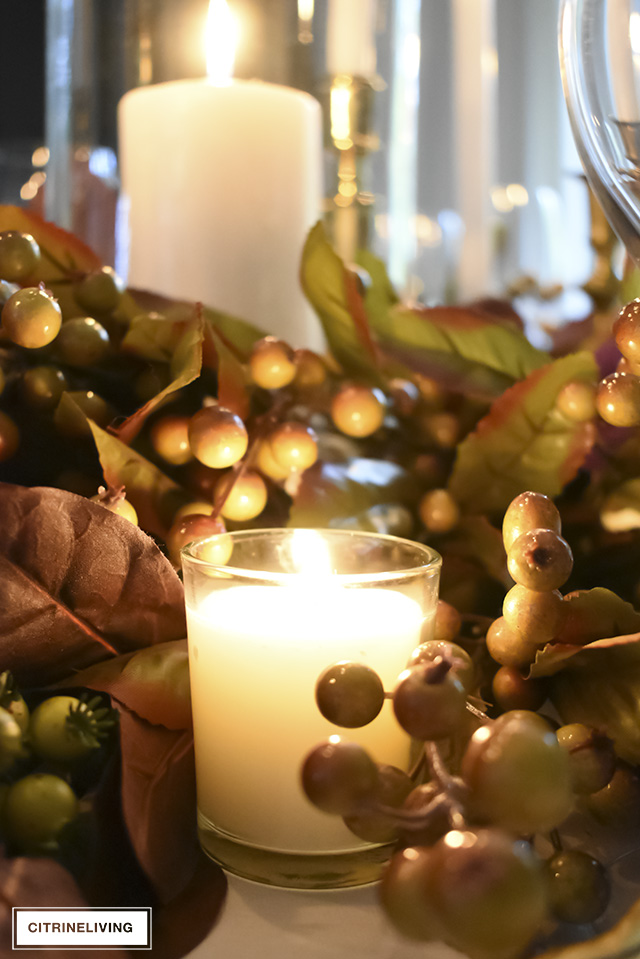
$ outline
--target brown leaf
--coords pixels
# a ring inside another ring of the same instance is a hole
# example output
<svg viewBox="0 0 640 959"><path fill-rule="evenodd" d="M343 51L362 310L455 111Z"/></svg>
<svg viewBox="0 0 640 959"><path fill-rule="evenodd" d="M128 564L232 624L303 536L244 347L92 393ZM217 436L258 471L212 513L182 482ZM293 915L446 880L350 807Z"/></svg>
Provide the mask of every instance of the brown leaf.
<svg viewBox="0 0 640 959"><path fill-rule="evenodd" d="M20 857L9 859L2 857L0 861L0 958L7 959L16 955L12 948L12 906L36 907L87 907L86 903L78 887L69 872L57 863L49 859ZM74 950L72 955L78 959L88 959L96 954L94 950ZM20 950L19 955L29 957L42 957L42 950ZM126 953L118 949L109 952L118 959L125 959Z"/></svg>
<svg viewBox="0 0 640 959"><path fill-rule="evenodd" d="M161 900L166 903L182 892L192 876L200 855L196 831L195 773L192 731L177 731L147 722L119 705L122 760L122 807L126 827L138 860Z"/></svg>
<svg viewBox="0 0 640 959"><path fill-rule="evenodd" d="M96 664L64 681L63 686L82 686L107 693L119 703L149 722L176 730L189 729L192 721L191 716L190 693L186 639L150 647Z"/></svg>
<svg viewBox="0 0 640 959"><path fill-rule="evenodd" d="M27 488L0 483L0 657L3 667L12 671L20 685L45 685L111 655L185 636L185 627L182 584L171 566L149 537L136 527L97 504L69 492L47 488Z"/></svg>
<svg viewBox="0 0 640 959"><path fill-rule="evenodd" d="M227 883L225 875L217 865L201 854L196 869L190 882L181 893L159 910L154 911L153 926L153 951L154 959L176 959L189 953L201 942L214 926L218 919L226 896Z"/></svg>

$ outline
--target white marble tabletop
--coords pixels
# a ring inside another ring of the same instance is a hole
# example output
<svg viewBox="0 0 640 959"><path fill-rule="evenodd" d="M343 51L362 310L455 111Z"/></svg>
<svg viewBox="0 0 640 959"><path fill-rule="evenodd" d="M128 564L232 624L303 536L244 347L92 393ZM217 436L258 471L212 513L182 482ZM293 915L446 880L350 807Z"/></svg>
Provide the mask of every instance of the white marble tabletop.
<svg viewBox="0 0 640 959"><path fill-rule="evenodd" d="M189 959L459 959L459 954L441 944L412 943L395 933L377 903L375 886L327 892L315 892L279 889L229 876L229 890L222 917L208 938L189 954Z"/></svg>

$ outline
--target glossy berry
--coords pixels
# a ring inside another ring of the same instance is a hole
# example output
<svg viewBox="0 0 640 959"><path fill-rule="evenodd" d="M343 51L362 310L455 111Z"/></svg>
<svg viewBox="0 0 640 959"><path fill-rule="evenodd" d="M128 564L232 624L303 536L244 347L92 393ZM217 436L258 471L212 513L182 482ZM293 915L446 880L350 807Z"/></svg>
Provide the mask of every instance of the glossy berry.
<svg viewBox="0 0 640 959"><path fill-rule="evenodd" d="M291 384L296 374L296 369L293 350L288 344L269 335L257 342L253 347L249 361L249 366L252 379L259 386L265 389L279 389Z"/></svg>
<svg viewBox="0 0 640 959"><path fill-rule="evenodd" d="M453 413L444 411L430 413L420 419L423 434L429 439L441 450L451 450L455 448L460 437L460 423L458 417Z"/></svg>
<svg viewBox="0 0 640 959"><path fill-rule="evenodd" d="M521 534L530 530L539 528L550 529L558 533L562 532L560 515L553 501L547 496L537 492L527 491L514 498L508 508L504 516L502 531L505 548L508 552L514 542Z"/></svg>
<svg viewBox="0 0 640 959"><path fill-rule="evenodd" d="M25 287L12 295L2 307L2 327L11 340L17 345L30 349L36 349L46 346L54 340L61 328L62 316L57 300L45 290L39 287Z"/></svg>
<svg viewBox="0 0 640 959"><path fill-rule="evenodd" d="M610 900L611 888L606 870L600 862L586 853L578 850L566 850L556 854L545 864L548 896L553 915L560 921L580 924L593 922L603 914Z"/></svg>
<svg viewBox="0 0 640 959"><path fill-rule="evenodd" d="M19 283L32 276L40 261L40 248L32 235L10 230L0 232L0 277L5 281Z"/></svg>
<svg viewBox="0 0 640 959"><path fill-rule="evenodd" d="M567 817L572 807L569 763L566 753L559 745L553 729L537 714L523 710L515 710L503 714L491 723L476 730L467 746L462 763L462 775L471 791L471 802L475 815L521 835L526 835L555 828Z"/></svg>
<svg viewBox="0 0 640 959"><path fill-rule="evenodd" d="M179 566L181 562L180 553L185 546L193 541L203 539L207 540L207 556L203 555L200 547L198 555L215 565L226 565L232 550L232 541L226 530L224 523L220 518L214 518L208 515L192 514L175 521L170 530L167 537L167 546L170 558L175 566Z"/></svg>
<svg viewBox="0 0 640 959"><path fill-rule="evenodd" d="M48 698L38 705L32 713L29 730L29 739L31 747L38 756L55 762L70 763L75 762L87 756L100 745L100 741L114 724L110 709L102 705L97 696L90 704L73 696L59 695Z"/></svg>
<svg viewBox="0 0 640 959"><path fill-rule="evenodd" d="M613 332L617 346L624 358L632 363L640 364L640 299L635 299L622 308L613 326Z"/></svg>
<svg viewBox="0 0 640 959"><path fill-rule="evenodd" d="M420 398L420 391L414 382L409 380L397 378L389 381L389 393L394 411L398 415L402 417L410 417L415 411L418 405Z"/></svg>
<svg viewBox="0 0 640 959"><path fill-rule="evenodd" d="M346 826L359 838L368 842L379 843L393 842L398 838L399 830L387 812L381 811L379 807L400 808L412 790L414 785L407 773L391 765L380 765L376 785L368 799L369 809L365 801L361 810L343 818Z"/></svg>
<svg viewBox="0 0 640 959"><path fill-rule="evenodd" d="M88 273L74 285L74 295L77 302L83 309L90 313L95 312L99 314L110 313L118 306L124 289L124 284L111 267L103 266L96 270Z"/></svg>
<svg viewBox="0 0 640 959"><path fill-rule="evenodd" d="M173 518L174 522L191 515L198 514L209 516L213 511L213 502L202 500L194 500L186 503L177 510Z"/></svg>
<svg viewBox="0 0 640 959"><path fill-rule="evenodd" d="M137 527L138 523L137 513L131 502L125 498L124 490L112 491L101 487L98 493L90 498L92 501L97 503L113 513L127 520Z"/></svg>
<svg viewBox="0 0 640 959"><path fill-rule="evenodd" d="M78 811L78 801L71 787L60 777L47 773L38 772L26 776L18 780L11 785L6 797L3 812L4 825L7 836L16 846L27 851L55 841L65 825L74 819Z"/></svg>
<svg viewBox="0 0 640 959"><path fill-rule="evenodd" d="M337 663L327 668L317 680L315 692L317 706L324 717L330 722L338 726L349 728L362 727L373 721L380 712L384 702L384 687L377 673L367 665L345 661Z"/></svg>
<svg viewBox="0 0 640 959"><path fill-rule="evenodd" d="M510 626L503 617L498 617L490 626L486 635L486 648L492 658L503 667L517 669L529 666L534 660L539 646L537 642L532 642L518 630Z"/></svg>
<svg viewBox="0 0 640 959"><path fill-rule="evenodd" d="M23 395L26 402L35 409L46 410L54 409L57 405L63 392L69 388L68 380L62 371L52 366L36 366L28 369L23 373L21 386Z"/></svg>
<svg viewBox="0 0 640 959"><path fill-rule="evenodd" d="M640 425L640 378L630 373L616 372L604 378L598 386L596 397L596 404L599 415L609 424L620 427L631 427Z"/></svg>
<svg viewBox="0 0 640 959"><path fill-rule="evenodd" d="M535 591L552 591L564 584L571 573L573 566L573 556L568 543L557 533L548 529L534 529L523 533L512 543L507 556L508 571L516 583Z"/></svg>
<svg viewBox="0 0 640 959"><path fill-rule="evenodd" d="M207 406L198 411L190 420L188 431L190 444L193 455L202 463L209 467L222 469L233 465L243 457L248 447L248 434L242 419L231 411L217 406Z"/></svg>
<svg viewBox="0 0 640 959"><path fill-rule="evenodd" d="M258 470L274 482L280 482L286 479L290 475L290 470L279 463L274 456L269 439L265 438L257 443L254 463Z"/></svg>
<svg viewBox="0 0 640 959"><path fill-rule="evenodd" d="M333 737L328 741L318 746L306 757L302 769L302 783L305 794L314 805L325 812L345 816L354 813L357 808L376 787L378 773L376 765L365 750L356 743L344 742L337 737Z"/></svg>
<svg viewBox="0 0 640 959"><path fill-rule="evenodd" d="M445 659L436 659L432 663L415 666L401 673L393 693L393 708L398 723L412 737L423 741L439 739L453 735L462 725L466 714L466 690Z"/></svg>
<svg viewBox="0 0 640 959"><path fill-rule="evenodd" d="M103 361L110 353L110 338L104 327L96 320L91 317L77 317L64 322L56 340L56 353L63 362L73 366L82 366L87 367L97 365Z"/></svg>
<svg viewBox="0 0 640 959"><path fill-rule="evenodd" d="M617 759L612 740L597 729L580 723L574 723L560 726L556 732L560 745L568 753L573 792L580 794L593 794L604 788L611 780L615 772Z"/></svg>
<svg viewBox="0 0 640 959"><path fill-rule="evenodd" d="M320 356L312 351L307 349L296 349L294 352L294 362L296 370L294 381L294 385L301 389L308 389L320 386L327 380L327 369L326 365Z"/></svg>
<svg viewBox="0 0 640 959"><path fill-rule="evenodd" d="M408 664L409 668L418 665L432 663L439 658L444 660L450 665L451 671L459 680L467 692L471 691L475 684L475 667L469 654L460 646L450 641L434 639L425 641L413 651Z"/></svg>
<svg viewBox="0 0 640 959"><path fill-rule="evenodd" d="M341 388L333 398L331 405L331 416L335 426L341 432L348 436L362 438L369 436L376 432L383 423L385 412L384 398L379 390L356 384L347 384Z"/></svg>
<svg viewBox="0 0 640 959"><path fill-rule="evenodd" d="M186 416L173 414L164 416L154 422L150 432L150 438L154 451L167 462L173 465L183 465L193 459L189 438L189 427L190 419Z"/></svg>
<svg viewBox="0 0 640 959"><path fill-rule="evenodd" d="M568 382L560 391L556 399L556 406L562 415L571 422L586 422L592 420L596 413L596 389L593 384L577 380Z"/></svg>
<svg viewBox="0 0 640 959"><path fill-rule="evenodd" d="M563 623L567 609L563 603L561 594L556 590L548 592L535 591L521 585L516 585L506 594L503 604L503 617L508 626L520 633L525 641L533 645L540 646L550 641L558 634Z"/></svg>
<svg viewBox="0 0 640 959"><path fill-rule="evenodd" d="M513 959L520 956L539 930L547 915L546 889L540 863L529 845L493 828L474 831L450 831L433 847L428 880L432 903L445 929L444 941L469 955L494 959Z"/></svg>
<svg viewBox="0 0 640 959"><path fill-rule="evenodd" d="M405 937L419 941L431 941L442 940L445 934L430 892L429 881L432 864L432 850L424 846L408 847L392 857L383 874L379 889L380 902L387 917L395 928Z"/></svg>
<svg viewBox="0 0 640 959"><path fill-rule="evenodd" d="M224 518L238 522L245 522L254 518L260 514L266 506L268 495L266 486L260 474L254 471L247 470L237 475L232 472L221 477L215 488L215 503L221 502L220 513Z"/></svg>
<svg viewBox="0 0 640 959"><path fill-rule="evenodd" d="M310 427L298 422L286 422L277 427L269 436L270 452L279 465L288 472L295 470L301 472L314 464L318 457L318 446L316 434Z"/></svg>
<svg viewBox="0 0 640 959"><path fill-rule="evenodd" d="M418 512L421 520L428 531L432 533L442 534L452 531L460 520L460 510L453 496L445 489L433 489L424 494L418 505Z"/></svg>
<svg viewBox="0 0 640 959"><path fill-rule="evenodd" d="M505 711L519 709L535 711L541 707L547 698L547 684L543 679L531 678L525 678L519 669L509 666L501 666L492 679L492 692L496 703Z"/></svg>
<svg viewBox="0 0 640 959"><path fill-rule="evenodd" d="M620 761L611 779L605 787L586 797L584 801L586 807L596 820L619 833L623 834L629 830L636 830L640 824L640 774L636 768Z"/></svg>
<svg viewBox="0 0 640 959"><path fill-rule="evenodd" d="M458 635L460 631L462 623L460 615L455 607L443 600L438 600L435 618L433 639L441 641L450 642L454 640Z"/></svg>

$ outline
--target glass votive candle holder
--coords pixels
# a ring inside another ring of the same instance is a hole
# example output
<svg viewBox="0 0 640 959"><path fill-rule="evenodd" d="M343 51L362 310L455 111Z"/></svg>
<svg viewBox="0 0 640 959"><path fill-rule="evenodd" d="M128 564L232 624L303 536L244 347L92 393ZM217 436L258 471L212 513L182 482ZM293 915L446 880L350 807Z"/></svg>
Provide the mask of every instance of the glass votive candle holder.
<svg viewBox="0 0 640 959"><path fill-rule="evenodd" d="M232 553L225 566L210 562L212 540L195 541L183 550L183 559L195 748L199 838L204 851L232 873L277 886L323 889L365 884L375 880L390 854L390 845L365 843L349 831L341 819L314 808L301 787L301 767L308 752L336 733L365 747L375 761L408 769L412 742L397 723L388 699L373 723L358 729L341 730L323 718L315 702L316 680L327 667L343 660L364 663L378 672L386 690L391 690L415 646L432 636L442 558L433 550L415 542L377 534L335 530L266 529L231 533Z"/></svg>

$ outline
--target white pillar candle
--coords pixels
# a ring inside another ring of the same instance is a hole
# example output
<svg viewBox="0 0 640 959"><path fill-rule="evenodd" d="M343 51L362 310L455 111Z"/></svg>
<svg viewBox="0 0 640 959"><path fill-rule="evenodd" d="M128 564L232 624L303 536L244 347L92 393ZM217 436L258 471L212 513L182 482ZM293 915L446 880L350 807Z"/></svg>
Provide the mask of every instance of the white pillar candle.
<svg viewBox="0 0 640 959"><path fill-rule="evenodd" d="M632 13L630 0L608 0L607 9L607 44L610 76L613 93L615 119L624 122L640 122L640 110L636 88L636 76L637 70L636 59L638 51L633 51L630 34Z"/></svg>
<svg viewBox="0 0 640 959"><path fill-rule="evenodd" d="M375 39L377 12L377 0L329 0L327 27L327 70L330 75L344 74L363 79L372 79L376 74L376 48Z"/></svg>
<svg viewBox="0 0 640 959"><path fill-rule="evenodd" d="M128 221L129 262L128 281L131 286L152 290L170 297L197 301L250 321L296 346L323 347L320 324L303 296L299 281L300 258L307 232L319 217L323 193L321 111L318 101L303 92L258 81L213 82L203 79L168 82L128 91L119 104L119 134L123 205Z"/></svg>
<svg viewBox="0 0 640 959"><path fill-rule="evenodd" d="M315 702L315 682L324 669L341 660L364 662L377 671L387 689L391 688L423 635L424 615L417 601L392 589L340 587L325 583L331 577L301 577L299 583L284 586L244 585L215 590L187 612L199 814L240 841L272 850L309 853L362 847L362 843L345 827L340 818L318 811L305 797L300 784L300 769L308 752L329 736L339 734L366 747L376 761L407 768L410 741L397 724L388 700L376 720L361 729L341 730L322 718Z"/></svg>
<svg viewBox="0 0 640 959"><path fill-rule="evenodd" d="M453 0L455 136L457 209L464 223L465 230L458 273L458 299L465 301L491 292L493 247L490 195L495 175L495 129L498 62L495 41L495 17L494 0Z"/></svg>

